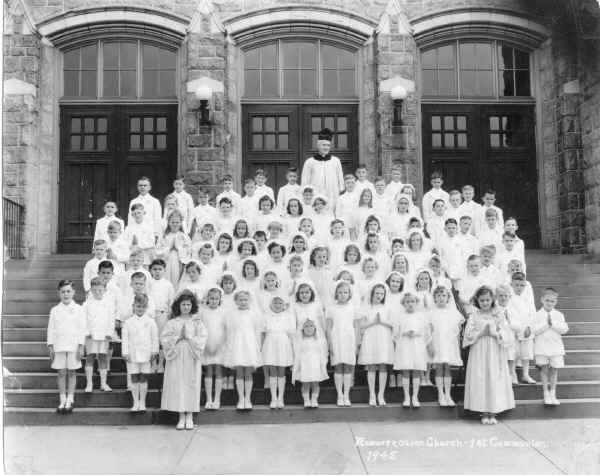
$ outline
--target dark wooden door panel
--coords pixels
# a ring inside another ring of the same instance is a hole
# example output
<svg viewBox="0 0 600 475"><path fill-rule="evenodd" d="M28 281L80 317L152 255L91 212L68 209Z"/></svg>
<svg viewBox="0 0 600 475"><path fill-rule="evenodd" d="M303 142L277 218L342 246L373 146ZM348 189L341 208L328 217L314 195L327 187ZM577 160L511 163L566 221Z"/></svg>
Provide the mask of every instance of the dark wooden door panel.
<svg viewBox="0 0 600 475"><path fill-rule="evenodd" d="M162 201L171 190L177 162L177 106L150 106L84 105L84 106L61 106L61 144L59 200L59 252L90 252L96 220L103 215L103 205L107 200L117 201L120 217L127 217L127 206L130 199L137 195L136 183L139 176L148 176L152 181L153 188L152 193Z"/></svg>
<svg viewBox="0 0 600 475"><path fill-rule="evenodd" d="M504 210L505 217L512 216L518 220L520 228L519 234L529 248L537 247L539 240L537 178L533 112L533 106L437 104L422 106L424 189L430 189L429 178L432 171L439 170L444 174L444 186L445 190L460 189L466 184L475 185L476 199L480 200L486 189L495 189L498 206Z"/></svg>

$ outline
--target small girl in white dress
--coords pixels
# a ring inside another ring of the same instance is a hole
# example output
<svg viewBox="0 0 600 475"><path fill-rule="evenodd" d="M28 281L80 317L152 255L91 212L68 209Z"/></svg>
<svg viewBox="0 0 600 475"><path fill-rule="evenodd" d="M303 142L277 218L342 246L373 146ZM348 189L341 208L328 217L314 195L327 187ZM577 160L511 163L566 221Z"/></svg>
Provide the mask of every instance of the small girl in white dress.
<svg viewBox="0 0 600 475"><path fill-rule="evenodd" d="M237 410L248 410L252 409L251 397L253 385L253 372L262 365L260 348L261 344L260 337L263 327L263 318L250 304L250 292L243 290L238 290L233 297L237 308L228 315L226 321L226 332L227 336L225 364L236 371L236 385L238 396Z"/></svg>
<svg viewBox="0 0 600 475"><path fill-rule="evenodd" d="M222 276L218 283L219 288L222 290L221 301L221 306L227 314L230 312L235 311L236 306L234 300L235 291L237 290L237 284L235 276L229 272L225 272ZM224 365L223 370L224 375L223 380L223 389L234 389L234 372Z"/></svg>
<svg viewBox="0 0 600 475"><path fill-rule="evenodd" d="M292 366L294 362L293 347L292 341L296 331L294 316L288 308L289 306L281 296L273 296L265 315L265 324L264 329L265 335L262 347L262 361L269 384L271 396L270 409L284 408L285 373L285 369Z"/></svg>
<svg viewBox="0 0 600 475"><path fill-rule="evenodd" d="M460 330L464 319L450 300L450 290L440 285L434 289L433 298L435 306L430 315L432 328L432 342L434 353L432 361L435 368L435 381L438 392L438 401L441 406L449 406L454 407L455 403L451 396L451 387L452 383L451 368L463 366L460 354Z"/></svg>
<svg viewBox="0 0 600 475"><path fill-rule="evenodd" d="M181 213L176 209L167 216L167 224L162 237L160 238L156 247L156 255L161 258L166 262L166 278L175 286L177 286L182 273L183 265L189 262L192 244L190 239L184 231L183 224L184 219Z"/></svg>
<svg viewBox="0 0 600 475"><path fill-rule="evenodd" d="M405 283L402 274L396 271L392 271L387 277L386 282L388 292L387 297L387 306L389 307L394 327L396 328L402 315L402 299L405 289ZM398 374L392 369L389 379L389 387L398 387L400 384L400 375Z"/></svg>
<svg viewBox="0 0 600 475"><path fill-rule="evenodd" d="M394 351L392 339L393 324L389 309L386 305L386 289L384 284L378 283L371 288L367 302L363 311L364 315L360 323L363 334L357 363L366 366L369 391L369 406L385 406L384 392L387 381L387 366L393 364ZM376 373L379 372L379 390L376 400L375 391Z"/></svg>
<svg viewBox="0 0 600 475"><path fill-rule="evenodd" d="M310 319L306 319L303 323L295 344L294 364L292 374L292 384L299 380L302 384L301 390L305 408L318 408L319 385L320 381L327 380L328 376L326 367L327 357L322 344L318 329L314 321Z"/></svg>
<svg viewBox="0 0 600 475"><path fill-rule="evenodd" d="M326 308L327 335L329 343L331 364L334 368L334 380L337 393L337 406L350 406L350 391L356 360L357 338L359 313L352 301L352 289L350 284L342 281L337 283L335 290L334 302Z"/></svg>
<svg viewBox="0 0 600 475"><path fill-rule="evenodd" d="M223 376L224 354L226 338L226 328L225 321L226 315L225 310L222 306L222 291L215 287L208 289L206 297L206 305L200 308L200 317L207 330L208 337L204 351L203 360L203 364L205 368L205 375L204 379L206 398L205 408L209 410L220 409L220 399L223 386ZM214 399L213 396L213 380L214 382Z"/></svg>
<svg viewBox="0 0 600 475"><path fill-rule="evenodd" d="M424 311L418 309L418 297L412 293L406 292L401 300L405 313L400 319L394 333L394 337L396 341L394 360L394 369L402 371L402 384L404 395L403 407L421 407L418 395L422 377L427 369L428 355L428 345L431 339L431 332L429 320ZM412 373L412 399L410 395L411 371Z"/></svg>

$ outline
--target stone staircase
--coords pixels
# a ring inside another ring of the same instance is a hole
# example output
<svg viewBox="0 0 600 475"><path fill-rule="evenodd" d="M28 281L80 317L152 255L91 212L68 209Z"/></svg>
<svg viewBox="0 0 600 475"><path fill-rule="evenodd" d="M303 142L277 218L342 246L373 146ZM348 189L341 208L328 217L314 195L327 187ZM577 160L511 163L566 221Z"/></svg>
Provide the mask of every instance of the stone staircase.
<svg viewBox="0 0 600 475"><path fill-rule="evenodd" d="M96 390L92 393L84 393L85 379L82 370L78 376L75 412L67 416L54 413L58 398L55 372L51 370L45 342L49 308L57 302L56 282L61 278L74 279L78 290L76 301L82 300L81 273L86 256L74 255L55 255L32 261L12 261L7 263L5 273L2 318L2 347L4 374L4 419L6 424L108 424L112 425L172 423L175 415L159 411L162 375L151 375L148 397L148 411L142 414L129 414L130 396L125 387L125 365L117 349L112 360L108 382L114 391L107 393ZM513 418L600 417L600 265L583 256L554 255L543 251L529 251L528 256L529 279L534 287L537 299L542 288L551 285L560 292L559 309L565 313L571 331L564 338L567 351L566 366L559 374L558 396L563 403L556 407L545 407L541 401L542 391L540 385L519 385L515 387L516 408L505 416ZM398 388L386 388L387 407L373 408L368 406L368 394L364 370L356 372L355 385L351 392L352 408L337 408L333 378L321 384L320 410L303 410L299 385L286 388L286 408L282 410L269 410L269 392L263 389L262 371L256 371L253 395L254 411L239 413L235 410L236 396L233 390L224 390L221 411L200 411L198 423L272 423L326 421L361 421L469 418L460 405L456 408L439 408L434 387L422 387L421 392L422 407L418 410L401 408L402 390ZM453 390L453 396L457 402L462 400L463 385L459 379ZM539 380L539 373L535 369L531 374Z"/></svg>

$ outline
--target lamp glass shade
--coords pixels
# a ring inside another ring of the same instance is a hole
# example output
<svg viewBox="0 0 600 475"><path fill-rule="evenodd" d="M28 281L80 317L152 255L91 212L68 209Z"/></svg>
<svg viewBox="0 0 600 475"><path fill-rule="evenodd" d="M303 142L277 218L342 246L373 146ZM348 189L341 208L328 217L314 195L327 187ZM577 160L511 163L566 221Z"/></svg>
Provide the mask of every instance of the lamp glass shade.
<svg viewBox="0 0 600 475"><path fill-rule="evenodd" d="M406 89L401 85L397 85L392 88L390 93L391 95L392 100L405 100L408 94Z"/></svg>
<svg viewBox="0 0 600 475"><path fill-rule="evenodd" d="M205 85L201 85L196 89L195 94L197 99L200 100L206 100L206 101L210 100L210 99L212 95L212 91L209 86Z"/></svg>

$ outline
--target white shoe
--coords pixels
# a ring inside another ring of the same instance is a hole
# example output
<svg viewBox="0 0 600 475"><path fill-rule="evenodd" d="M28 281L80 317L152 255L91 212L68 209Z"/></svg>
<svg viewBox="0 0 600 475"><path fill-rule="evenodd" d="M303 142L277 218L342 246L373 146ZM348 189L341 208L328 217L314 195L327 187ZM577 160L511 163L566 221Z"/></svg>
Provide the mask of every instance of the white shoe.
<svg viewBox="0 0 600 475"><path fill-rule="evenodd" d="M450 407L455 407L456 405L455 401L451 398L450 394L448 393L445 398L446 402L446 405Z"/></svg>
<svg viewBox="0 0 600 475"><path fill-rule="evenodd" d="M309 399L305 399L307 400L304 400L304 408L310 408L311 406L311 401Z"/></svg>
<svg viewBox="0 0 600 475"><path fill-rule="evenodd" d="M535 384L536 382L532 377L528 375L523 377L522 376L522 381L528 384Z"/></svg>
<svg viewBox="0 0 600 475"><path fill-rule="evenodd" d="M349 407L351 407L351 401L349 396L347 396L346 398L345 396L343 403L344 401L344 406Z"/></svg>
<svg viewBox="0 0 600 475"><path fill-rule="evenodd" d="M213 403L208 401L205 404L205 409L208 410L213 409Z"/></svg>
<svg viewBox="0 0 600 475"><path fill-rule="evenodd" d="M345 401L344 400L343 396L338 396L337 402L337 406L340 407L344 406Z"/></svg>
<svg viewBox="0 0 600 475"><path fill-rule="evenodd" d="M138 406L138 411L143 412L145 412L147 410L146 405L144 401L140 401L139 405Z"/></svg>
<svg viewBox="0 0 600 475"><path fill-rule="evenodd" d="M179 430L183 430L185 427L185 418L180 418L176 426L176 429Z"/></svg>
<svg viewBox="0 0 600 475"><path fill-rule="evenodd" d="M243 410L245 408L244 401L242 398L240 401L238 401L236 408L238 410Z"/></svg>
<svg viewBox="0 0 600 475"><path fill-rule="evenodd" d="M488 419L488 420L490 425L494 425L498 424L498 423L497 419L493 416Z"/></svg>
<svg viewBox="0 0 600 475"><path fill-rule="evenodd" d="M185 419L185 429L188 430L192 430L194 429L194 425L193 418L191 417Z"/></svg>
<svg viewBox="0 0 600 475"><path fill-rule="evenodd" d="M487 425L488 425L492 422L490 422L490 418L486 416L482 416L481 419L482 424Z"/></svg>
<svg viewBox="0 0 600 475"><path fill-rule="evenodd" d="M383 396L384 395L382 395L378 397L378 405L381 406L386 406L386 402Z"/></svg>
<svg viewBox="0 0 600 475"><path fill-rule="evenodd" d="M137 401L136 400L130 409L131 412L138 412L139 410L139 405Z"/></svg>
<svg viewBox="0 0 600 475"><path fill-rule="evenodd" d="M560 401L557 399L555 391L551 391L549 395L550 397L550 401L552 405L560 405Z"/></svg>
<svg viewBox="0 0 600 475"><path fill-rule="evenodd" d="M413 395L412 398L412 406L415 408L419 408L420 406L420 402L417 396L415 395Z"/></svg>
<svg viewBox="0 0 600 475"><path fill-rule="evenodd" d="M389 379L388 387L392 388L393 387L397 387L396 382L396 377L392 375Z"/></svg>
<svg viewBox="0 0 600 475"><path fill-rule="evenodd" d="M318 401L317 399L313 399L311 403L311 407L314 408L318 408L319 406Z"/></svg>
<svg viewBox="0 0 600 475"><path fill-rule="evenodd" d="M252 410L253 406L250 400L248 400L244 402L244 409L248 410Z"/></svg>
<svg viewBox="0 0 600 475"><path fill-rule="evenodd" d="M88 382L86 386L84 391L87 393L91 393L93 390L93 385L91 381L89 382Z"/></svg>
<svg viewBox="0 0 600 475"><path fill-rule="evenodd" d="M272 399L270 403L270 409L276 409L277 407L277 401L276 399Z"/></svg>
<svg viewBox="0 0 600 475"><path fill-rule="evenodd" d="M377 404L375 396L371 396L369 400L369 405L375 407Z"/></svg>
<svg viewBox="0 0 600 475"><path fill-rule="evenodd" d="M277 408L279 409L283 409L285 405L284 406L284 401L282 396L277 402Z"/></svg>
<svg viewBox="0 0 600 475"><path fill-rule="evenodd" d="M544 405L552 405L553 403L551 396L547 391L543 396L543 401Z"/></svg>
<svg viewBox="0 0 600 475"><path fill-rule="evenodd" d="M438 401L439 405L443 407L447 406L447 402L444 394L442 393L438 395Z"/></svg>
<svg viewBox="0 0 600 475"><path fill-rule="evenodd" d="M101 385L101 389L102 391L111 392L112 390L112 388L107 384L105 383Z"/></svg>
<svg viewBox="0 0 600 475"><path fill-rule="evenodd" d="M402 407L410 407L411 404L410 399L411 398L406 397L408 398L405 398L402 405L404 406Z"/></svg>
<svg viewBox="0 0 600 475"><path fill-rule="evenodd" d="M216 410L220 408L220 400L216 400L214 401L213 402L211 408L212 409Z"/></svg>

